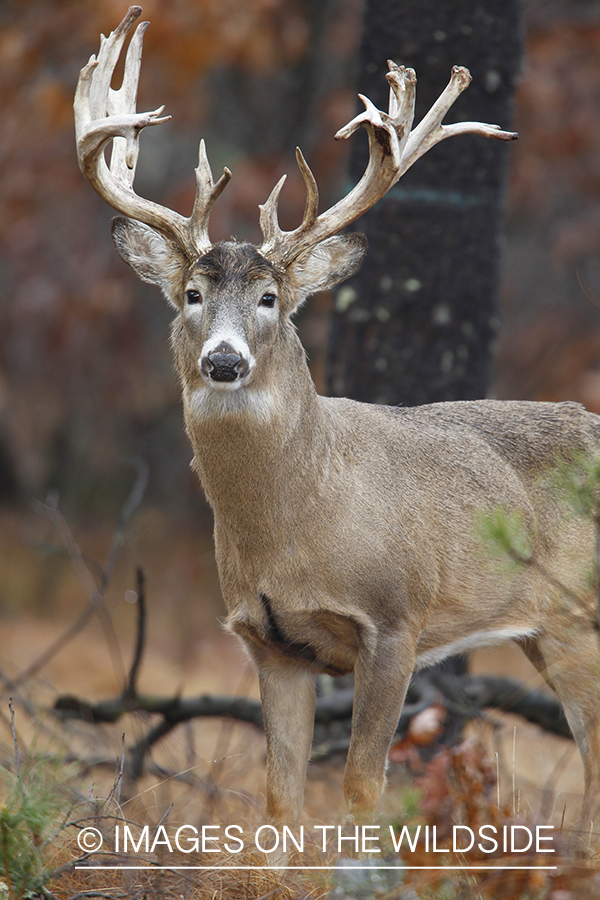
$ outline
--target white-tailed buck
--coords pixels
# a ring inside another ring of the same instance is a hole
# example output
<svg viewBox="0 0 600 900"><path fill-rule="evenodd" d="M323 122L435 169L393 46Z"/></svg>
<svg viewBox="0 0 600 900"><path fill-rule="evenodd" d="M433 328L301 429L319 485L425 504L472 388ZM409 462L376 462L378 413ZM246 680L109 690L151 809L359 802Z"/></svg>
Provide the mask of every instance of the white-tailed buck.
<svg viewBox="0 0 600 900"><path fill-rule="evenodd" d="M81 72L74 105L80 168L97 192L125 217L113 220L113 236L118 252L142 279L159 286L176 311L171 340L182 388L186 428L194 450L194 464L214 512L216 554L229 628L243 639L258 668L267 740L267 811L275 822L294 822L300 813L313 726L316 673L355 674L355 698L344 788L350 810L372 814L382 789L387 755L413 669L478 645L513 639L518 642L561 699L584 762L586 790L581 818L589 822L597 812L600 782L599 657L593 598L585 577L594 557L593 526L565 514L548 477L560 462L599 452L600 419L574 404L479 401L443 403L406 410L317 396L291 317L308 295L336 284L355 272L366 249L361 234L335 235L379 200L428 149L447 137L469 133L509 141L517 136L488 124L465 122L443 127L442 119L471 79L467 69L454 67L448 86L420 124L412 130L416 78L414 71L389 63L390 104L386 114L364 98L365 111L335 135L346 138L362 125L369 132L370 158L365 174L349 195L319 215L316 183L300 151L296 155L309 194L302 223L291 233L279 228L277 209L283 178L261 209L262 246L233 242L210 243L208 228L210 209L231 176L227 169L215 184L202 141L195 202L190 219L137 196L132 188L141 129L166 121L161 109L143 114L135 112L144 23L136 31L129 46L122 88L110 89L111 77L129 29L142 10L134 6ZM477 522L481 510L521 512L537 565L523 566L511 575L485 558ZM574 617L556 580L589 600L589 613ZM112 140L112 157L107 165L104 148Z"/></svg>

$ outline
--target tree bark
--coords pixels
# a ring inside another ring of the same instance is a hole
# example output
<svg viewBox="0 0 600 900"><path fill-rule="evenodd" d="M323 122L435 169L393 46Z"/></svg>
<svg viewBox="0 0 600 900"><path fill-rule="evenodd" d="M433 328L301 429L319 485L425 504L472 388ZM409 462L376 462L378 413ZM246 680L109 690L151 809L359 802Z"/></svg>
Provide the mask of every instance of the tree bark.
<svg viewBox="0 0 600 900"><path fill-rule="evenodd" d="M497 325L497 294L504 186L511 145L470 135L448 139L428 152L357 225L369 237L369 252L357 276L338 291L331 331L328 363L329 393L375 403L414 405L444 400L485 398L491 383L492 347ZM415 122L420 120L445 87L453 64L466 65L472 73L473 82L452 108L446 121L478 120L510 128L513 92L521 51L520 0L488 0L475 4L464 0L442 3L431 0L406 0L392 5L386 0L367 0L358 81L361 90L381 108L387 109L386 59L415 68L418 77ZM367 160L366 141L355 139L350 165L353 183L360 177Z"/></svg>

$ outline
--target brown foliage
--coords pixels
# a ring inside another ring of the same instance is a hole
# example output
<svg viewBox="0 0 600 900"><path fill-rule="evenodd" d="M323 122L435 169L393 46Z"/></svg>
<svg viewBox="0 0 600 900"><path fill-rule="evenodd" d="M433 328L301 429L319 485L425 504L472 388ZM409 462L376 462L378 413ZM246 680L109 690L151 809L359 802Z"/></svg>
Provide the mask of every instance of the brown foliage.
<svg viewBox="0 0 600 900"><path fill-rule="evenodd" d="M503 292L503 320L498 360L497 397L551 400L577 399L595 412L600 412L600 311L586 300L577 276L580 271L594 296L600 294L600 273L597 262L600 245L600 218L597 211L600 194L600 21L591 8L577 12L566 4L544 5L531 3L527 60L517 96L515 126L521 136L512 159L508 209L508 235Z"/></svg>

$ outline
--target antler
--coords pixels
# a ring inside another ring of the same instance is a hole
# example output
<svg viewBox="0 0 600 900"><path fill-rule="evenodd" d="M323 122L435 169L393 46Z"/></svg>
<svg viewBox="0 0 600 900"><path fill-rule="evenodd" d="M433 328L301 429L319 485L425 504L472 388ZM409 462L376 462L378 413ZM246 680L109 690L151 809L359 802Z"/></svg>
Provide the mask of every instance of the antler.
<svg viewBox="0 0 600 900"><path fill-rule="evenodd" d="M141 6L131 6L119 26L106 38L102 35L98 57L93 56L81 71L74 102L77 150L80 169L98 193L119 212L155 228L175 240L190 257L194 258L210 249L211 243L208 234L208 221L213 204L232 176L227 168L218 181L214 182L203 140L199 149L199 164L196 170L196 195L191 216L187 218L167 208L138 196L132 188L139 151L139 137L143 127L161 124L169 120L171 116L162 116L163 107L148 113L136 113L136 101L141 61L143 36L149 22L140 23L133 36L128 49L122 86L118 91L111 89L110 82L124 42L131 27L141 13ZM104 148L111 139L113 144L109 168L104 157Z"/></svg>
<svg viewBox="0 0 600 900"><path fill-rule="evenodd" d="M361 180L347 196L317 217L318 191L314 177L298 148L295 154L307 188L307 205L301 226L291 232L282 231L278 223L278 199L285 180L285 175L276 185L266 203L261 206L260 223L264 239L259 251L283 267L304 252L349 225L375 204L423 154L440 141L458 134L472 133L507 141L516 139L518 134L501 130L499 126L467 121L443 127L442 120L459 95L467 88L471 80L470 72L464 67L453 67L449 84L419 125L411 132L414 115L416 76L414 70L388 61L389 72L385 76L390 85L389 113L379 111L364 95L359 95L366 109L336 133L335 139L347 138L361 126L367 128L369 144L369 162Z"/></svg>
<svg viewBox="0 0 600 900"><path fill-rule="evenodd" d="M141 63L143 35L149 23L143 22L136 29L127 52L122 87L117 91L111 89L110 82L128 32L141 13L141 7L132 6L119 26L106 38L102 35L98 57L93 56L81 71L74 102L78 161L82 172L99 194L119 212L155 228L175 240L190 258L195 258L210 249L208 223L212 206L230 179L231 172L226 168L218 182L214 182L203 139L199 149L199 163L196 169L196 195L191 216L187 218L167 208L138 196L132 188L139 151L139 136L144 127L165 123L171 117L162 115L164 107L145 113L136 113L136 99ZM446 113L472 79L466 68L454 66L449 84L419 125L412 131L416 78L414 70L388 61L390 92L388 113L379 111L367 98L359 94L366 110L335 134L336 139L347 138L362 125L367 129L369 142L369 162L361 180L347 196L321 215L317 216L319 195L315 179L300 150L295 153L307 190L307 202L302 223L294 231L284 232L278 223L278 199L286 177L282 177L260 209L260 225L264 238L259 252L284 267L307 250L349 225L375 204L424 153L441 140L457 134L472 133L502 140L515 140L518 134L500 130L499 126L473 122L463 122L447 126L440 124ZM113 142L110 166L105 161L104 150L109 141Z"/></svg>

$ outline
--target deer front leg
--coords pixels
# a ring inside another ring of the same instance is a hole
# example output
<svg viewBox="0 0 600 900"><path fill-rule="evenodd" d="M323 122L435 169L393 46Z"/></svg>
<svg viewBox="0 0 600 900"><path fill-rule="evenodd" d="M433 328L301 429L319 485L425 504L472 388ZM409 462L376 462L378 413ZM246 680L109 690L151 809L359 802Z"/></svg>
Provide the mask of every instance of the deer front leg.
<svg viewBox="0 0 600 900"><path fill-rule="evenodd" d="M307 765L313 733L315 704L315 675L305 667L288 660L271 660L258 663L260 689L267 746L267 814L274 823L280 825L294 825L302 809Z"/></svg>
<svg viewBox="0 0 600 900"><path fill-rule="evenodd" d="M384 784L388 750L398 722L415 661L416 638L405 632L397 632L393 634L378 634L375 646L361 646L355 669L355 689L351 741L344 776L344 794L350 811L363 817L368 817L374 812Z"/></svg>

